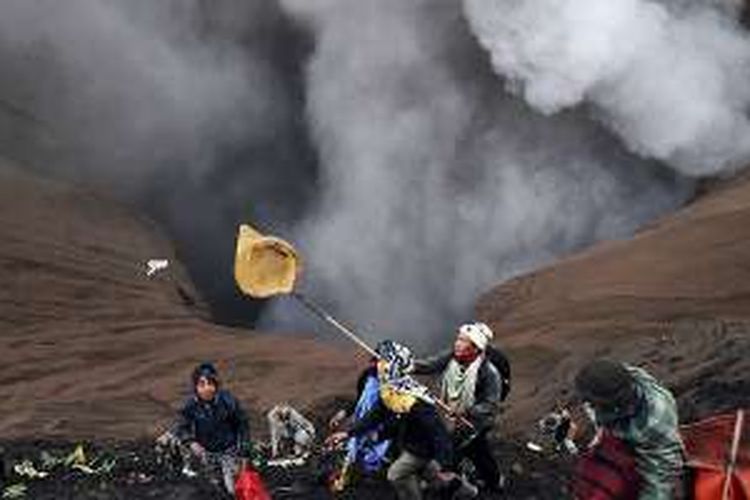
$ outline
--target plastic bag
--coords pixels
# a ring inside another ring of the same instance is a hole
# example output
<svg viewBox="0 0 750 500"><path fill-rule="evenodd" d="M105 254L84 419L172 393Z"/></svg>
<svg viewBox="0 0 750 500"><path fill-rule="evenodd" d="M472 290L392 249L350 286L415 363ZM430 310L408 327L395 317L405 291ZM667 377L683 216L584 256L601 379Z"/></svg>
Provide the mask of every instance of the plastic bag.
<svg viewBox="0 0 750 500"><path fill-rule="evenodd" d="M238 475L235 484L235 496L236 500L271 500L271 496L265 486L258 472L249 467L245 467Z"/></svg>

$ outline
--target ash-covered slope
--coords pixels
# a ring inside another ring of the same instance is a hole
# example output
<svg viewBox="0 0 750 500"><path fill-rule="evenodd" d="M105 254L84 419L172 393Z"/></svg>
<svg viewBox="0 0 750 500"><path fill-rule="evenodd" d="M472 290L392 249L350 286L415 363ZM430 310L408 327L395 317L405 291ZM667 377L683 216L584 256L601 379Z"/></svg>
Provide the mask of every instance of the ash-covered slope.
<svg viewBox="0 0 750 500"><path fill-rule="evenodd" d="M720 184L682 210L642 230L631 240L605 243L532 274L520 277L487 293L477 305L478 316L490 323L498 334L498 343L508 349L517 375L507 417L511 426L524 426L557 401L566 400L574 373L584 359L600 354L645 365L677 391L684 421L724 408L750 404L750 208L750 175Z"/></svg>
<svg viewBox="0 0 750 500"><path fill-rule="evenodd" d="M355 357L319 341L221 328L207 322L201 302L168 242L159 236L158 229L123 206L86 191L32 177L2 161L0 172L0 381L0 436L4 438L40 436L133 438L153 432L168 421L187 390L185 377L194 363L207 359L218 360L230 386L257 415L276 401L288 400L303 407L319 405L335 395L349 394L357 372ZM686 208L641 231L634 239L607 243L499 287L485 295L477 306L479 318L491 323L514 365L514 387L505 417L506 431L520 430L557 401L567 399L570 379L585 357L605 355L645 364L677 390L685 419L749 401L750 389L746 375L750 366L750 175L718 186ZM153 278L145 276L145 262L152 258L169 258L171 267Z"/></svg>
<svg viewBox="0 0 750 500"><path fill-rule="evenodd" d="M199 299L170 246L151 223L134 215L129 209L94 194L51 181L34 178L0 160L0 378L0 434L1 438L54 436L131 438L154 432L169 419L187 392L186 377L194 363L205 359L216 360L225 373L228 384L254 412L265 411L274 401L289 400L306 407L333 393L348 393L355 374L353 357L309 340L220 328L207 322ZM145 261L154 258L169 258L172 266L151 279L146 276Z"/></svg>

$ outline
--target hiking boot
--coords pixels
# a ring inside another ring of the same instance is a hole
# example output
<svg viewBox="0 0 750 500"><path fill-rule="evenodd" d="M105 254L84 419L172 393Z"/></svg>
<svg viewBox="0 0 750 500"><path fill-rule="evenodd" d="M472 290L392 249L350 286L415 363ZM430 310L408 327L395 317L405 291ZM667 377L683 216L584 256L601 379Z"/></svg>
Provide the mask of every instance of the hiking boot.
<svg viewBox="0 0 750 500"><path fill-rule="evenodd" d="M455 500L466 500L476 498L479 494L479 490L476 486L472 484L467 481L462 481L460 486L454 494L452 498Z"/></svg>
<svg viewBox="0 0 750 500"><path fill-rule="evenodd" d="M499 493L503 492L506 488L508 483L508 478L504 475L501 474L496 484L489 484L480 479L477 483L480 490L492 493Z"/></svg>
<svg viewBox="0 0 750 500"><path fill-rule="evenodd" d="M464 478L458 478L458 477L449 482L445 492L445 497L454 500L466 500L476 498L479 493L479 489Z"/></svg>
<svg viewBox="0 0 750 500"><path fill-rule="evenodd" d="M502 491L506 489L508 481L506 476L502 473L499 478L498 482L496 486L496 490L494 491Z"/></svg>

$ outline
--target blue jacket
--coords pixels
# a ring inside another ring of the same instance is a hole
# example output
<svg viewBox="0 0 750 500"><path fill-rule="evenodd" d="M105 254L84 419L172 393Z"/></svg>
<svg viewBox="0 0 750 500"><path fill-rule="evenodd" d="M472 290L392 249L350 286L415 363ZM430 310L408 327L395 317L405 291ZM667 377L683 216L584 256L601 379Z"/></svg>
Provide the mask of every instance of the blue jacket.
<svg viewBox="0 0 750 500"><path fill-rule="evenodd" d="M176 426L175 433L182 442L197 442L210 452L226 452L232 450L240 451L244 443L249 440L249 425L247 416L238 401L227 390L218 390L213 400L209 402L203 402L195 395L188 399L180 412Z"/></svg>
<svg viewBox="0 0 750 500"><path fill-rule="evenodd" d="M390 440L381 438L378 434L384 432L382 426L375 426L376 435L366 434L350 438L347 444L347 462L351 464L358 462L366 472L375 472L381 468L383 464L390 445ZM355 421L363 419L378 403L379 397L379 383L375 370L366 371L354 412Z"/></svg>

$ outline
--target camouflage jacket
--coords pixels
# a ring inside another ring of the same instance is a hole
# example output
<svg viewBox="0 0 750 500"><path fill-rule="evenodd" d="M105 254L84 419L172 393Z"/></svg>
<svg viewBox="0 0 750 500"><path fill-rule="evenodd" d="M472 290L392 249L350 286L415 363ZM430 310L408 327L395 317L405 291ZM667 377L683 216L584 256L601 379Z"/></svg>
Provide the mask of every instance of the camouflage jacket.
<svg viewBox="0 0 750 500"><path fill-rule="evenodd" d="M613 421L604 425L608 431L631 446L634 451L638 469L642 482L639 500L667 500L673 498L674 487L681 478L684 458L683 447L678 430L678 422L677 405L670 391L658 384L656 380L644 370L636 367L626 366L636 381L639 395L639 402L636 411L632 416ZM604 422L608 421L605 415L597 415L597 420Z"/></svg>

